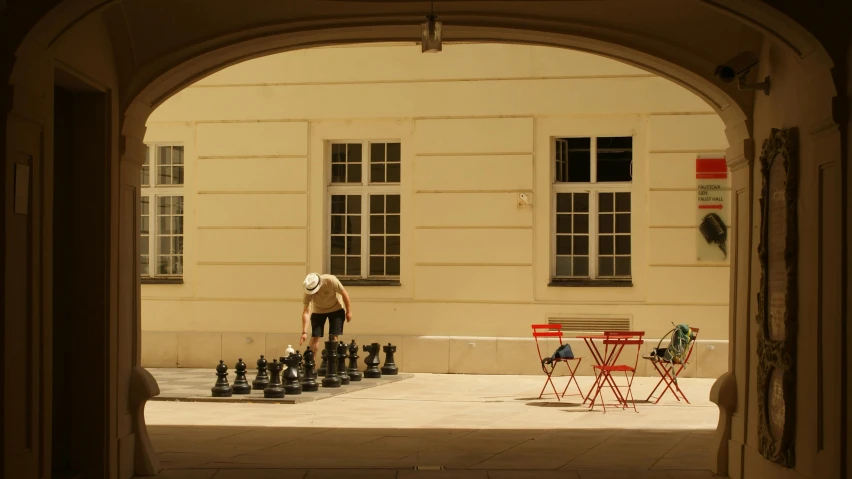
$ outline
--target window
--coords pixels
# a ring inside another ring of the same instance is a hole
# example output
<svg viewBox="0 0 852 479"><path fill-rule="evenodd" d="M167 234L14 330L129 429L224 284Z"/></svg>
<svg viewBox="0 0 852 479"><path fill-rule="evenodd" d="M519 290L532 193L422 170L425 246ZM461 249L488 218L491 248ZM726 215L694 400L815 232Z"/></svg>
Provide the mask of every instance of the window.
<svg viewBox="0 0 852 479"><path fill-rule="evenodd" d="M558 280L629 280L632 274L631 231L632 137L556 138L554 149L554 224L553 279Z"/></svg>
<svg viewBox="0 0 852 479"><path fill-rule="evenodd" d="M348 280L369 279L398 281L400 274L401 235L401 212L400 195L401 169L401 145L397 142L336 142L330 144L330 172L329 195L330 199L329 240L329 269L331 274Z"/></svg>
<svg viewBox="0 0 852 479"><path fill-rule="evenodd" d="M184 175L184 147L177 145L148 145L146 153L146 160L142 167L142 190L140 210L141 220L140 253L141 273L144 278L181 278L183 271L184 197L183 193Z"/></svg>

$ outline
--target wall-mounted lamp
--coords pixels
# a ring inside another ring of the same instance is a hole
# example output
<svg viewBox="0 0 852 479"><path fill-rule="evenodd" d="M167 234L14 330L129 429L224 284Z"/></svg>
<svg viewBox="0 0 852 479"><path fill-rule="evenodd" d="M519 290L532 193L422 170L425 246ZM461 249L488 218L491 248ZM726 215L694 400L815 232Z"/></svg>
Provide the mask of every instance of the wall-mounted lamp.
<svg viewBox="0 0 852 479"><path fill-rule="evenodd" d="M427 21L422 23L422 52L429 52L433 53L442 51L442 23L437 21L437 18L434 14L434 4L432 3L431 13L426 17Z"/></svg>

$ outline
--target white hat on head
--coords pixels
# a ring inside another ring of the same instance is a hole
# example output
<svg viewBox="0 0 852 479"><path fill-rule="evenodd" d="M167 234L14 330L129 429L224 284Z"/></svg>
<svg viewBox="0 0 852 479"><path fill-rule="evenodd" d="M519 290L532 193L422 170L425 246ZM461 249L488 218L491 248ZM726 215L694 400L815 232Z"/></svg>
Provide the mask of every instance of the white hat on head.
<svg viewBox="0 0 852 479"><path fill-rule="evenodd" d="M315 273L308 274L303 283L304 289L306 294L314 294L320 290L321 284L321 279L319 275Z"/></svg>

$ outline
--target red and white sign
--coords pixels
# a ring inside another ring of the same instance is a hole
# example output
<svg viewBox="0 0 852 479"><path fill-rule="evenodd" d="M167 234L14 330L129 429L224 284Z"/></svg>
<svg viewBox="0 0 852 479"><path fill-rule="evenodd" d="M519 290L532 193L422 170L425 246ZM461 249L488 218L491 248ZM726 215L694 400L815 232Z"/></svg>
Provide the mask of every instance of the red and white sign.
<svg viewBox="0 0 852 479"><path fill-rule="evenodd" d="M696 158L697 203L696 216L698 229L697 240L697 261L723 261L727 259L728 235L729 231L728 224L727 198L729 194L727 162L725 158Z"/></svg>

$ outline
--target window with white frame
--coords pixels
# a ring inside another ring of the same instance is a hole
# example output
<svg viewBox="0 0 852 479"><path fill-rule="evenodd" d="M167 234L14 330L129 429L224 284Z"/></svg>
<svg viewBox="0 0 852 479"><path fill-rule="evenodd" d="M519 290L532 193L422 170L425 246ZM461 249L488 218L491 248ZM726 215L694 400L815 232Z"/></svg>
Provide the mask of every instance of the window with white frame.
<svg viewBox="0 0 852 479"><path fill-rule="evenodd" d="M140 253L141 273L143 277L181 277L183 273L184 215L184 146L170 144L147 145L146 158L142 167L140 212L141 218Z"/></svg>
<svg viewBox="0 0 852 479"><path fill-rule="evenodd" d="M576 138L556 138L554 146L554 165L553 200L554 208L553 279L558 280L585 279L600 280L630 280L632 273L631 238L632 137L580 137Z"/></svg>
<svg viewBox="0 0 852 479"><path fill-rule="evenodd" d="M342 279L375 279L398 280L400 275L401 227L400 183L401 179L401 146L399 142L385 141L363 142L333 142L329 144L330 161L328 247L329 272Z"/></svg>

